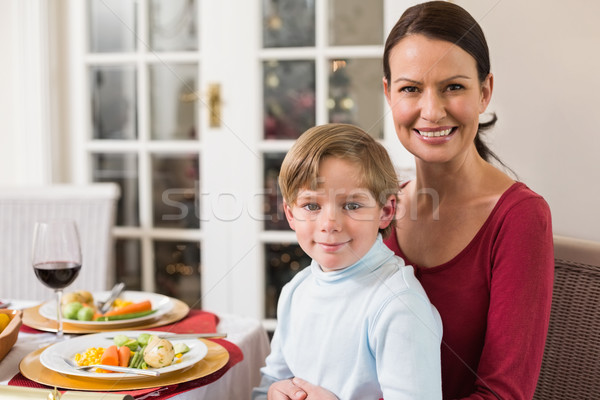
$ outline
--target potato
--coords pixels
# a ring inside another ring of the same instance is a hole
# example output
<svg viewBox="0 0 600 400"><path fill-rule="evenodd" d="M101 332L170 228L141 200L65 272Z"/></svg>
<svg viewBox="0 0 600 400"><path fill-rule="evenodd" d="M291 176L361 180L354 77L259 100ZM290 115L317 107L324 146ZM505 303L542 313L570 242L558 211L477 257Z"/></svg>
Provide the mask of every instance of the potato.
<svg viewBox="0 0 600 400"><path fill-rule="evenodd" d="M80 290L78 291L77 291L83 300L82 303L86 303L90 305L92 305L94 302L93 295L88 291L84 290Z"/></svg>
<svg viewBox="0 0 600 400"><path fill-rule="evenodd" d="M171 365L175 355L172 343L166 339L152 338L144 351L144 360L149 367L159 368Z"/></svg>
<svg viewBox="0 0 600 400"><path fill-rule="evenodd" d="M63 305L74 302L84 303L89 305L93 305L94 300L92 295L89 291L81 290L65 293L62 297L61 304Z"/></svg>
<svg viewBox="0 0 600 400"><path fill-rule="evenodd" d="M69 293L65 293L62 297L61 304L64 305L75 302L83 303L81 295L77 292L67 292Z"/></svg>

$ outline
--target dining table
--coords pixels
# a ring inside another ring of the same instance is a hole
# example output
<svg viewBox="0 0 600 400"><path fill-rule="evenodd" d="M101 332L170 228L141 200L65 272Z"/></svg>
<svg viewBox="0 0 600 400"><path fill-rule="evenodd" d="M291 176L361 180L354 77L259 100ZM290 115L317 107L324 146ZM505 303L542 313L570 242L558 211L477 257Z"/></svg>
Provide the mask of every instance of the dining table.
<svg viewBox="0 0 600 400"><path fill-rule="evenodd" d="M233 314L219 313L215 314L217 322L216 331L226 333L226 339L215 339L216 342L228 349L230 358L224 373L220 376L216 373L209 382L190 385L182 384L156 388L130 394L137 400L150 399L201 400L205 399L216 400L250 400L252 388L260 384L260 371L270 350L270 344L267 332L258 319ZM0 363L0 399L3 386L6 390L14 385L19 386L28 386L22 382L27 381L20 373L20 365L25 358L38 351L55 335L51 332L36 331L24 325L20 329L17 341L10 351ZM26 310L39 305L39 301L11 299L9 308ZM191 310L189 314L179 322L186 323L185 319L201 311ZM65 334L65 341L81 335ZM33 383L31 387L41 387L37 383Z"/></svg>

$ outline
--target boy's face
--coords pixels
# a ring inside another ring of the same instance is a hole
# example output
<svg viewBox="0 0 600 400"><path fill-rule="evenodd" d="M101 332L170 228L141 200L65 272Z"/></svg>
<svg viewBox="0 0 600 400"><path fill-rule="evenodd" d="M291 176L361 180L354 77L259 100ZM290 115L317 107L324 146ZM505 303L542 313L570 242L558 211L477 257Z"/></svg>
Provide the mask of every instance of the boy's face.
<svg viewBox="0 0 600 400"><path fill-rule="evenodd" d="M321 266L324 271L331 271L345 268L355 263L367 253L375 242L379 230L388 226L392 219L395 205L394 195L388 196L385 206L381 208L368 189L362 187L360 170L357 165L339 158L327 157L320 164L319 186L317 190L301 189L294 205L284 204L285 213L291 227L296 233L298 241L303 250Z"/></svg>

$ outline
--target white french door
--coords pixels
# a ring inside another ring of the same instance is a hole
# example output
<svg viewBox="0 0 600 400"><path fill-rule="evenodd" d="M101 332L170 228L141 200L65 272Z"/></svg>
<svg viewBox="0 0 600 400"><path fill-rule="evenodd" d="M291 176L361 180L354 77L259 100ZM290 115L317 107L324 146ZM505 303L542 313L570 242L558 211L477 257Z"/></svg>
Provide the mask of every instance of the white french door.
<svg viewBox="0 0 600 400"><path fill-rule="evenodd" d="M112 181L119 183L122 191L117 224L117 276L132 289L155 291L180 298L191 306L219 312L242 314L272 322L280 287L309 262L297 243L280 209L276 180L280 162L296 137L312 125L337 121L357 124L385 143L399 168L409 168L413 162L398 146L381 90L381 57L385 35L409 1L316 0L70 0L68 6L71 91L69 109L75 182Z"/></svg>

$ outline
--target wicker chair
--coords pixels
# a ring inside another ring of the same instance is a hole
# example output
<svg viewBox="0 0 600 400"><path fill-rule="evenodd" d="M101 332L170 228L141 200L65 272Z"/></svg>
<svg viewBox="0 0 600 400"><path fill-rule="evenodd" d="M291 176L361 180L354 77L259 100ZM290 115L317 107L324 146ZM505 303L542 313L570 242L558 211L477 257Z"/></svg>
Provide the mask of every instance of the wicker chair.
<svg viewBox="0 0 600 400"><path fill-rule="evenodd" d="M116 205L121 191L115 183L95 183L86 185L58 185L27 187L0 187L0 298L6 298L42 300L53 298L52 291L41 284L35 277L31 263L31 258L34 224L38 219L71 218L75 220L79 229L83 259L83 266L78 277L68 290L83 289L95 291L108 289L114 282L113 256L114 248L112 229L115 223Z"/></svg>
<svg viewBox="0 0 600 400"><path fill-rule="evenodd" d="M572 400L600 399L600 243L555 236L555 280L549 330L539 379L534 398L536 400Z"/></svg>

